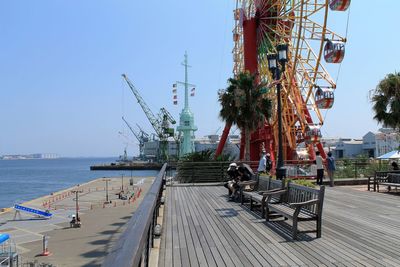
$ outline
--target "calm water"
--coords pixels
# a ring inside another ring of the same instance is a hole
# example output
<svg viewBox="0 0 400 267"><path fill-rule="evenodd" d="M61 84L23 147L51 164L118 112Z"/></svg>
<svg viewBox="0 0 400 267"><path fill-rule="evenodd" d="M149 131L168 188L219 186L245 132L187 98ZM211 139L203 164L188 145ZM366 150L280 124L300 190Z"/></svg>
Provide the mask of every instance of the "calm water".
<svg viewBox="0 0 400 267"><path fill-rule="evenodd" d="M67 159L35 160L0 160L0 208L13 206L15 203L29 200L82 183L101 177L118 177L123 173L125 177L136 176L156 176L159 171L90 171L90 166L97 164L114 162L115 158L77 158L71 159Z"/></svg>

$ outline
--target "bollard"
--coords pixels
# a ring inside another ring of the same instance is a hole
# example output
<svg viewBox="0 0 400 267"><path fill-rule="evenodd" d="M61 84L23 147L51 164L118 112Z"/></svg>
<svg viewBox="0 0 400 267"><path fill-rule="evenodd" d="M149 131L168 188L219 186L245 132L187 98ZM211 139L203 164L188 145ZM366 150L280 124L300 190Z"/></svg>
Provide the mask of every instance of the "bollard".
<svg viewBox="0 0 400 267"><path fill-rule="evenodd" d="M93 205L91 203L90 208L91 211L93 209Z"/></svg>
<svg viewBox="0 0 400 267"><path fill-rule="evenodd" d="M114 201L114 207L116 207L116 201Z"/></svg>
<svg viewBox="0 0 400 267"><path fill-rule="evenodd" d="M47 236L43 236L43 250L41 254L39 255L44 256L50 256L51 254L51 253L48 248L48 241L49 237Z"/></svg>

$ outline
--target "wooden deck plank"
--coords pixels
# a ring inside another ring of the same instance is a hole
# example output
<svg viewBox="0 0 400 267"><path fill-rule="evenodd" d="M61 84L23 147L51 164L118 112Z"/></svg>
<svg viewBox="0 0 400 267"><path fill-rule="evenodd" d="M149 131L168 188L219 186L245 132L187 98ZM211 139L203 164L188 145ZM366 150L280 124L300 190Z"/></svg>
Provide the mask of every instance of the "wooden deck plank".
<svg viewBox="0 0 400 267"><path fill-rule="evenodd" d="M172 198L168 197L164 208L165 208L166 213L164 216L164 229L166 229L163 233L161 237L163 239L165 239L165 249L164 256L159 259L160 260L164 260L163 262L159 262L160 267L169 267L173 266L173 262L172 259L173 255L172 250L172 212L173 202ZM167 196L171 195L173 188L168 188L167 191ZM163 249L163 247L160 248Z"/></svg>
<svg viewBox="0 0 400 267"><path fill-rule="evenodd" d="M223 260L225 265L228 266L235 266L235 263L233 261L234 258L236 261L235 254L231 254L231 250L229 242L226 239L219 228L218 227L213 220L213 218L209 213L209 209L204 209L204 207L200 204L199 206L199 201L194 201L193 204L194 205L196 210L198 210L202 217L205 224L209 225L208 229L216 241L216 247ZM192 194L194 193L189 191L188 194Z"/></svg>
<svg viewBox="0 0 400 267"><path fill-rule="evenodd" d="M399 195L358 191L343 187L327 188L323 216L322 238L316 239L314 234L300 234L300 241L291 241L290 236L290 222L267 222L260 218L260 214L233 202L227 202L225 188L212 186L192 187L169 187L167 193L165 228L162 238L161 247L160 266L370 266L400 266L400 209ZM308 229L312 222L303 222L298 226L302 229Z"/></svg>
<svg viewBox="0 0 400 267"><path fill-rule="evenodd" d="M250 238L249 235L248 229L242 227L243 223L237 218L239 216L226 216L225 221L222 217L218 212L214 212L220 219L222 224L229 226L230 231L232 234L237 236L237 242L246 248L248 248L251 253L252 257L255 257L261 266L267 266L272 264L264 258L270 256L264 252L266 252L264 248L259 244L254 237L253 239L254 233L250 233ZM219 198L214 195L206 195L203 197L209 199L213 200L209 203L211 209L216 210L229 210L229 206L224 206L228 203L223 199ZM253 262L253 265L259 264L257 262ZM220 203L214 202L218 199Z"/></svg>
<svg viewBox="0 0 400 267"><path fill-rule="evenodd" d="M196 209L195 208L192 204L193 199L189 198L188 199L187 203L186 201L187 207L187 211L189 212L187 215L188 220L193 222L193 226L192 227L194 230L199 241L199 244L197 243L196 251L198 252L197 255L203 253L204 256L207 264L207 266L217 266L212 253L209 245L208 244L202 228L201 223L198 218L198 213L196 213Z"/></svg>
<svg viewBox="0 0 400 267"><path fill-rule="evenodd" d="M263 266L283 264L287 264L274 251L266 249L267 248L263 246L266 242L261 242L258 237L259 232L249 230L248 227L253 226L251 221L240 220L239 216L234 216L227 221L222 223L230 226L232 233L238 236L238 242L243 243L247 249L249 247L252 254L259 262ZM215 209L222 208L228 210L231 204L224 199L220 198L216 195L205 195L205 198L214 200L218 199L220 202L215 204L217 205L210 208Z"/></svg>
<svg viewBox="0 0 400 267"><path fill-rule="evenodd" d="M217 247L224 261L227 266L236 266L238 262L240 262L239 258L236 255L232 250L231 245L226 238L222 230L218 227L218 223L215 223L213 216L209 216L208 209L203 209L202 205L196 205L196 201L194 204L195 205L197 210L201 211L202 216L205 220L207 224L211 227L212 231L218 236L220 242L218 244L217 242ZM192 194L189 190L188 194Z"/></svg>
<svg viewBox="0 0 400 267"><path fill-rule="evenodd" d="M177 208L179 219L178 221L182 228L180 234L181 254L183 254L182 261L182 266L191 266L195 267L199 266L199 264L194 246L194 244L187 219L184 208L184 204L186 201L181 191L176 192L177 201L179 208Z"/></svg>
<svg viewBox="0 0 400 267"><path fill-rule="evenodd" d="M219 228L225 239L225 244L228 243L227 250L231 253L233 253L232 258L234 260L234 264L240 266L251 266L251 264L247 259L245 255L241 250L233 251L233 247L238 246L236 245L240 243L240 239L237 236L237 235L231 232L229 227L227 228L224 222L218 221L216 218L212 217L214 224ZM239 260L240 262L237 261Z"/></svg>
<svg viewBox="0 0 400 267"><path fill-rule="evenodd" d="M180 241L178 225L177 218L177 213L176 209L177 205L179 205L176 198L176 192L170 195L170 196L172 200L172 215L171 213L172 219L172 246L173 252L172 250L173 256L173 266L176 267L180 267L182 262L181 254ZM178 188L174 188L174 192L178 190Z"/></svg>
<svg viewBox="0 0 400 267"><path fill-rule="evenodd" d="M205 257L205 255L201 246L201 244L195 228L195 227L188 205L187 206L188 201L184 201L180 200L182 201L182 205L183 211L185 215L183 219L187 222L187 226L190 232L191 238L196 255L199 266L207 266L207 261ZM182 190L179 192L183 194Z"/></svg>

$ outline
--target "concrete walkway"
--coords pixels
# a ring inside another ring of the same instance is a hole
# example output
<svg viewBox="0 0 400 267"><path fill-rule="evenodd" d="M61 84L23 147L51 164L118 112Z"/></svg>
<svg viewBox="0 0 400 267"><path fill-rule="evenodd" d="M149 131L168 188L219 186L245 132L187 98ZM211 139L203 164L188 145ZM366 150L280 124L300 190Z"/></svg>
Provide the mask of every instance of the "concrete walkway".
<svg viewBox="0 0 400 267"><path fill-rule="evenodd" d="M124 189L129 192L129 196L135 191L137 196L140 189L140 197L129 200L119 200L117 193L121 191L121 178L112 178L108 183L110 204L104 204L106 198L105 183L101 178L57 193L27 202L21 205L42 210L47 209L55 215L50 219L40 219L26 213L21 213L14 221L15 211L11 209L0 214L0 233L9 233L16 244L23 263L35 261L52 264L58 267L63 266L101 266L104 257L122 232L125 224L130 218L153 181L154 177L150 178L134 178L134 186L129 186L129 181L124 180ZM77 189L84 191L79 194L79 213L82 223L82 228L70 228L69 223L72 214L75 214L75 195L70 192ZM53 255L45 257L38 256L42 251L42 241L44 235L49 236L48 248Z"/></svg>

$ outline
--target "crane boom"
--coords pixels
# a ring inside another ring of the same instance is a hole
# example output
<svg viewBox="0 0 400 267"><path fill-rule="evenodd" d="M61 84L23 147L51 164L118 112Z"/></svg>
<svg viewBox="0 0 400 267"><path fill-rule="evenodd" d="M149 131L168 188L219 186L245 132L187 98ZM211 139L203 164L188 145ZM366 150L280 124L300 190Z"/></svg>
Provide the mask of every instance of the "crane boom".
<svg viewBox="0 0 400 267"><path fill-rule="evenodd" d="M125 119L126 118L122 117L123 120L139 142L139 156L142 160L143 159L145 158L144 153L144 144L147 139L148 142L148 138L144 136L143 135L144 132L142 130L140 134L134 131L132 127L130 125Z"/></svg>
<svg viewBox="0 0 400 267"><path fill-rule="evenodd" d="M166 116L167 120L172 124L176 124L176 122L174 118L172 116L165 108L161 108L160 111L163 116Z"/></svg>
<svg viewBox="0 0 400 267"><path fill-rule="evenodd" d="M132 92L135 96L138 102L156 133L159 137L163 135L163 133L160 120L156 117L147 105L136 88L134 86L128 78L126 74L122 74L122 76L125 80L130 88Z"/></svg>
<svg viewBox="0 0 400 267"><path fill-rule="evenodd" d="M128 127L130 130L134 135L139 142L141 142L141 139L139 134L133 130L129 123L126 121L124 117L122 117L122 119Z"/></svg>
<svg viewBox="0 0 400 267"><path fill-rule="evenodd" d="M140 126L140 125L136 123L136 125L140 131L140 135L145 138L149 138L149 134L144 131Z"/></svg>

